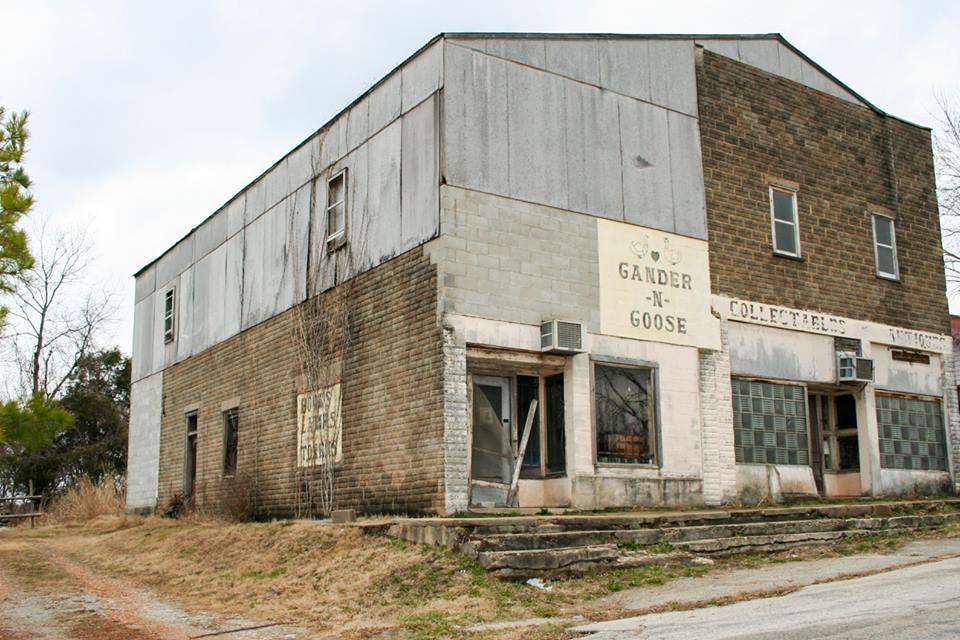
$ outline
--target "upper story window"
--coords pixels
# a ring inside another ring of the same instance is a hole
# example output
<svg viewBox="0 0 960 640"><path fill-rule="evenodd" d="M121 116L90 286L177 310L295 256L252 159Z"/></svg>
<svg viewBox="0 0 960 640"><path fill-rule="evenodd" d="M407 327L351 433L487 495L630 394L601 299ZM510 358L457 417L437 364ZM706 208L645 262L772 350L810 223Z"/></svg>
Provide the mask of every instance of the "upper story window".
<svg viewBox="0 0 960 640"><path fill-rule="evenodd" d="M876 268L878 276L884 278L898 280L899 276L897 257L894 220L883 215L873 214L872 219Z"/></svg>
<svg viewBox="0 0 960 640"><path fill-rule="evenodd" d="M346 186L347 174L345 168L327 180L326 237L326 243L332 248L341 244L345 237L346 219Z"/></svg>
<svg viewBox="0 0 960 640"><path fill-rule="evenodd" d="M775 186L770 186L770 199L773 245L775 254L800 258L799 230L797 210L797 195L795 191L780 188Z"/></svg>
<svg viewBox="0 0 960 640"><path fill-rule="evenodd" d="M175 337L175 306L176 299L175 288L172 287L166 291L164 299L163 334L165 343L170 343L174 341Z"/></svg>

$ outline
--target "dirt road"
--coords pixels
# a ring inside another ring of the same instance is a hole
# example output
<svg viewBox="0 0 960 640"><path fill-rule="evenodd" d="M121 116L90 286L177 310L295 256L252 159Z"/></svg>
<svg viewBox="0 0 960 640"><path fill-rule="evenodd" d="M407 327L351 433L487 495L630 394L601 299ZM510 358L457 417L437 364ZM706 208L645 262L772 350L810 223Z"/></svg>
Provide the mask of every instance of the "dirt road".
<svg viewBox="0 0 960 640"><path fill-rule="evenodd" d="M301 631L290 626L263 621L235 619L207 612L188 611L163 601L128 581L102 575L75 561L48 541L41 539L0 540L0 640L185 640L204 637L252 640L270 640L302 637Z"/></svg>

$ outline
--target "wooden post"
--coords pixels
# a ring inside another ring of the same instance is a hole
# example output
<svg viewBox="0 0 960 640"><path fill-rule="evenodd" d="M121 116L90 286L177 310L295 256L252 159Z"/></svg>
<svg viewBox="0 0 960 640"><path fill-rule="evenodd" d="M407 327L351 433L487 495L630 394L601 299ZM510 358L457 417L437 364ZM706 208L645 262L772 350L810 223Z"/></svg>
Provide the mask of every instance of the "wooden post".
<svg viewBox="0 0 960 640"><path fill-rule="evenodd" d="M514 504L517 498L518 486L522 463L531 433L533 419L536 413L538 402L535 398L531 403L525 422L524 429L514 468L513 476L507 498L507 504L511 506L518 506Z"/></svg>

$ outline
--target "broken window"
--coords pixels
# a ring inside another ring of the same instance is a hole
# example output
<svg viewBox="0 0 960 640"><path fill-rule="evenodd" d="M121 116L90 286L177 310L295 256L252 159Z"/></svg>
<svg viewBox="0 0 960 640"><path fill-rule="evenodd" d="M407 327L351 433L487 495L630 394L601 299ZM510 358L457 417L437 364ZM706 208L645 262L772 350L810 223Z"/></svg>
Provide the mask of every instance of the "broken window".
<svg viewBox="0 0 960 640"><path fill-rule="evenodd" d="M877 273L879 277L897 280L899 276L896 249L894 221L886 216L876 214L872 216L873 225L875 256Z"/></svg>
<svg viewBox="0 0 960 640"><path fill-rule="evenodd" d="M941 402L936 400L926 400L878 394L876 398L877 418L880 441L881 467L889 469L932 470L946 471L948 459L946 437Z"/></svg>
<svg viewBox="0 0 960 640"><path fill-rule="evenodd" d="M164 339L165 343L171 343L175 338L175 288L172 287L166 291L164 299Z"/></svg>
<svg viewBox="0 0 960 640"><path fill-rule="evenodd" d="M595 364L594 370L597 452L597 463L632 464L657 464L657 454L653 369L599 364Z"/></svg>
<svg viewBox="0 0 960 640"><path fill-rule="evenodd" d="M235 476L237 468L238 446L239 410L235 407L223 413L223 477L231 477Z"/></svg>
<svg viewBox="0 0 960 640"><path fill-rule="evenodd" d="M327 181L327 201L326 240L329 248L339 247L345 237L346 217L346 169L343 169Z"/></svg>
<svg viewBox="0 0 960 640"><path fill-rule="evenodd" d="M778 254L793 257L800 257L800 251L797 210L797 196L796 192L770 186L770 199L774 252Z"/></svg>
<svg viewBox="0 0 960 640"><path fill-rule="evenodd" d="M732 379L732 392L736 463L743 463L805 465L809 464L808 438L805 389L801 386L742 379Z"/></svg>

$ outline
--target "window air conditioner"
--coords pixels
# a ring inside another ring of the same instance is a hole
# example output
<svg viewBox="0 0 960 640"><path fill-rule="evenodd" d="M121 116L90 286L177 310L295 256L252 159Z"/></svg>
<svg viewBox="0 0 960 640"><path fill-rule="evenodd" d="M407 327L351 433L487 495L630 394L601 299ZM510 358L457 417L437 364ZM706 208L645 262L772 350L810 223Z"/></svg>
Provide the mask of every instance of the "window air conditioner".
<svg viewBox="0 0 960 640"><path fill-rule="evenodd" d="M541 351L546 352L569 354L580 353L584 351L585 331L581 323L556 320L541 323Z"/></svg>
<svg viewBox="0 0 960 640"><path fill-rule="evenodd" d="M846 352L837 352L837 364L838 382L873 382L874 378L874 364L872 359L860 357L854 353Z"/></svg>

